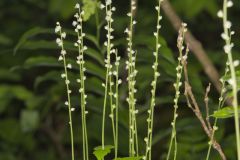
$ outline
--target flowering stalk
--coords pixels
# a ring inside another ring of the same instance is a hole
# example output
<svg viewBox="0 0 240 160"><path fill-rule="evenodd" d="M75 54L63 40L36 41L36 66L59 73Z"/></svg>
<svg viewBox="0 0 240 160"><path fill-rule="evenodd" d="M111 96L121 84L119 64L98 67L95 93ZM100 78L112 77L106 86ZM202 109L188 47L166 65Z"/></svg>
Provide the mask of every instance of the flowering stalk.
<svg viewBox="0 0 240 160"><path fill-rule="evenodd" d="M115 55L115 60L116 58L115 65L115 72L114 70L113 74L115 77L115 92L114 96L115 100L115 105L113 105L113 107L115 110L115 128L116 126L115 131L115 135L116 133L115 138L115 159L117 159L118 153L118 116L119 100L119 96L118 89L119 91L119 86L122 82L121 78L120 80L119 77L119 66L120 56L119 58L118 53L116 50Z"/></svg>
<svg viewBox="0 0 240 160"><path fill-rule="evenodd" d="M68 78L68 70L66 69L71 69L72 67L72 65L71 64L67 64L65 55L67 54L65 49L64 48L64 43L63 41L66 37L66 33L64 32L62 32L62 28L59 22L56 23L55 33L59 35L60 37L61 38L57 38L56 41L57 45L61 48L61 55L59 57L59 61L63 61L64 69L64 73L61 74L61 77L65 79L65 81L67 92L67 101L65 103L66 106L68 106L69 116L70 135L71 143L71 152L72 160L74 160L74 137L73 132L72 117L72 113L70 113L76 109L71 106L71 101L70 97L71 91L69 86L70 82L70 80Z"/></svg>
<svg viewBox="0 0 240 160"><path fill-rule="evenodd" d="M184 56L183 57L184 43L183 45L184 41L185 32L187 31L185 22L184 24L183 22L182 25L179 31L179 37L178 35L177 45L179 52L178 62L178 66L176 68L177 73L175 74L177 75L176 79L176 83L174 83L175 92L174 105L174 111L173 120L171 124L172 126L172 131L171 136L170 143L167 156L167 160L169 160L171 154L173 142L174 142L174 160L176 159L177 155L177 139L176 134L177 136L176 127L176 120L178 116L177 111L178 107L178 103L180 95L180 88L182 85L181 78L182 80L183 66L183 61L186 61L189 50L187 46L186 51L186 52Z"/></svg>
<svg viewBox="0 0 240 160"><path fill-rule="evenodd" d="M232 102L234 110L235 129L236 135L237 154L238 160L240 160L240 131L239 124L238 105L238 99L237 95L238 91L237 86L237 82L235 68L233 60L232 51L232 49L234 45L231 41L231 37L234 33L231 29L232 24L228 19L228 8L233 6L233 2L230 0L224 0L223 3L223 10L218 12L218 15L223 18L223 25L224 33L222 33L222 37L225 41L224 52L227 54L228 58L229 65L231 76L231 83L233 95L233 100Z"/></svg>
<svg viewBox="0 0 240 160"><path fill-rule="evenodd" d="M150 109L148 110L149 116L147 120L148 126L147 137L144 138L144 139L146 143L146 149L144 159L147 160L151 160L152 139L153 125L154 117L155 99L156 94L157 80L160 75L160 74L158 71L158 59L159 49L161 46L159 42L159 37L161 25L160 24L162 17L160 14L161 2L164 0L159 0L159 4L155 8L157 11L157 23L156 32L154 32L154 35L156 39L156 46L155 51L153 54L155 58L155 61L152 67L154 71L154 77L152 83L151 82L152 88L151 93L152 95L150 105Z"/></svg>
<svg viewBox="0 0 240 160"><path fill-rule="evenodd" d="M89 159L88 154L88 143L86 121L86 114L88 113L86 110L86 100L87 96L85 93L85 83L86 77L84 71L85 73L86 69L84 65L85 64L84 57L84 51L88 49L87 48L84 44L83 39L85 35L85 33L83 33L83 19L84 11L82 11L79 4L76 4L75 8L78 9L78 13L75 14L76 21L73 21L73 26L75 27L75 31L77 34L78 39L76 43L74 44L78 49L79 54L76 61L79 66L79 71L80 79L77 79L77 82L80 83L80 89L79 89L81 100L81 112L82 124L82 128L83 154L83 158L84 160L88 160Z"/></svg>
<svg viewBox="0 0 240 160"><path fill-rule="evenodd" d="M128 83L128 96L127 101L129 105L129 156L133 157L136 155L138 155L138 141L137 130L136 113L139 112L135 109L136 103L135 95L136 91L135 86L136 82L135 78L137 74L137 70L135 68L136 56L136 52L133 50L132 45L133 31L133 27L136 23L135 19L134 21L133 18L133 14L136 7L135 1L131 1L131 12L127 14L130 18L130 25L128 30L128 27L125 31L126 34L127 32L128 38L127 36L128 46L127 50L128 54L128 59L126 62L126 68L128 71L128 75L127 79Z"/></svg>
<svg viewBox="0 0 240 160"><path fill-rule="evenodd" d="M112 7L112 1L110 0L106 0L105 5L101 4L101 9L105 8L106 14L106 18L107 24L105 27L105 28L107 31L107 36L106 34L107 40L104 44L107 48L107 55L105 61L106 73L105 80L105 84L103 84L103 86L105 89L104 99L103 110L102 129L102 149L104 149L105 141L104 143L105 133L105 121L106 112L107 98L109 93L110 95L110 99L111 111L113 111L112 90L112 86L113 84L111 76L112 76L112 67L113 67L111 63L111 54L115 52L115 51L113 48L112 39L114 38L112 35L113 30L112 25L113 21L112 16L113 11L117 10L116 9L115 7ZM115 138L116 138L115 134L114 115L112 114L110 114L110 118L112 119L113 135L114 139L114 144L115 142Z"/></svg>
<svg viewBox="0 0 240 160"><path fill-rule="evenodd" d="M226 92L226 82L225 78L221 78L220 81L222 85L222 87L220 95L218 104L218 108L217 110L221 109L223 107L225 99L224 100L224 95ZM210 141L208 150L206 158L206 160L209 160L210 155L212 147L212 143L213 145L212 141L214 140L215 132L216 132L218 128L217 123L218 119L216 118L215 117L213 128L212 135ZM227 61L226 65L224 77L226 77L229 71L229 64Z"/></svg>

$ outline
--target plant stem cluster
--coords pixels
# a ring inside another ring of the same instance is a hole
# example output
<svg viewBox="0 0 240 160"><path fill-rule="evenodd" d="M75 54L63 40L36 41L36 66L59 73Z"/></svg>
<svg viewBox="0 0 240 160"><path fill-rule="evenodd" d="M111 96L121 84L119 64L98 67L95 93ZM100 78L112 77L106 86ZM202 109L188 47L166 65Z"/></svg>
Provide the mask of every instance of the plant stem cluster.
<svg viewBox="0 0 240 160"><path fill-rule="evenodd" d="M114 21L112 15L116 8L112 6L112 1L110 0L106 0L106 1L105 5L101 3L101 9L105 9L106 15L105 19L107 23L105 27L104 27L107 32L106 36L107 40L104 44L106 46L107 50L106 56L105 63L106 70L105 83L103 83L103 86L105 90L104 99L103 109L102 130L102 149L104 149L105 141L104 143L105 133L105 124L106 108L108 99L109 99L110 107L110 112L109 116L111 120L112 124L113 135L115 152L115 158L117 158L118 146L118 104L119 106L118 100L119 96L118 95L118 88L122 81L119 78L119 66L120 58L118 55L118 51L112 47L114 47L112 41L115 37L111 33L115 30L112 28L112 24ZM114 57L115 61L113 65L111 61L112 57Z"/></svg>
<svg viewBox="0 0 240 160"><path fill-rule="evenodd" d="M240 160L240 132L238 108L238 96L237 98L238 90L237 81L235 67L233 58L232 53L232 49L234 45L231 41L231 38L233 34L234 36L234 31L231 31L232 24L231 21L228 20L228 8L232 7L233 5L233 4L232 0L224 0L223 3L223 10L221 10L218 12L218 16L223 19L223 28L224 32L221 35L221 36L225 42L224 51L227 54L229 65L231 75L230 84L232 87L233 99L232 103L234 110L235 129L236 135L237 154L238 160Z"/></svg>
<svg viewBox="0 0 240 160"><path fill-rule="evenodd" d="M86 117L86 113L87 115L88 111L86 111L86 103L87 105L86 99L87 97L85 89L85 82L86 78L85 73L86 69L84 63L85 65L84 57L84 53L87 49L87 48L84 44L84 39L85 33L83 33L83 19L84 11L82 11L79 4L76 4L75 8L79 11L73 16L76 18L76 21L73 21L73 26L75 27L75 31L77 34L77 38L78 38L74 45L78 48L79 55L78 56L76 62L79 66L79 79L77 79L77 82L80 84L79 89L80 96L81 102L81 112L82 128L83 154L83 158L84 160L88 160L89 159L88 154L88 138L87 134Z"/></svg>
<svg viewBox="0 0 240 160"><path fill-rule="evenodd" d="M134 157L132 156L138 155L138 139L137 126L136 115L138 112L138 110L136 110L136 101L135 94L137 91L136 87L135 89L136 81L136 77L137 73L136 66L136 55L137 55L136 51L133 50L133 40L132 42L133 37L133 33L134 25L137 23L136 20L134 20L133 14L136 7L135 1L131 1L131 11L126 15L130 17L130 23L129 28L126 29L125 32L127 35L128 49L127 47L128 59L126 62L126 68L128 72L128 78L127 76L128 86L128 94L127 101L129 105L129 156Z"/></svg>
<svg viewBox="0 0 240 160"><path fill-rule="evenodd" d="M67 53L65 49L64 48L64 40L66 37L66 33L64 32L62 32L62 28L59 22L56 23L55 33L59 35L59 39L58 37L56 40L57 45L61 48L61 52L59 57L58 60L63 62L64 68L64 73L61 74L61 76L65 81L67 93L67 101L65 103L66 106L68 106L69 120L70 131L71 147L71 152L72 160L74 160L75 159L74 154L74 139L73 130L72 117L72 113L70 113L76 109L71 106L71 100L70 95L72 91L70 89L69 84L70 86L70 81L68 77L68 69L71 69L72 67L71 63L67 64L66 59L66 55Z"/></svg>
<svg viewBox="0 0 240 160"><path fill-rule="evenodd" d="M155 101L157 85L157 81L160 74L158 71L159 60L159 50L161 46L159 42L159 38L160 32L161 27L160 22L162 18L161 13L160 15L161 4L163 0L159 0L158 6L155 7L155 8L157 12L157 19L156 32L154 32L155 42L155 50L153 53L155 60L152 66L154 73L153 80L151 84L152 88L151 92L151 96L150 107L148 111L149 117L148 115L147 124L148 128L147 133L147 137L144 138L145 143L146 141L146 146L145 155L143 159L150 160L151 160L152 142L153 125L154 121L154 115Z"/></svg>
<svg viewBox="0 0 240 160"><path fill-rule="evenodd" d="M171 159L170 158L173 142L174 144L174 157L173 159L175 160L177 156L177 148L178 150L177 143L177 137L176 126L176 122L178 115L177 111L178 109L178 103L180 96L180 88L182 85L182 80L183 66L183 62L187 60L187 56L189 51L188 46L185 51L185 55L183 55L183 52L185 48L184 46L184 42L185 34L187 31L186 24L184 23L182 23L182 25L179 31L179 34L177 42L177 46L179 51L178 64L176 68L176 81L173 86L174 86L175 90L174 106L174 110L173 121L171 122L172 130L171 136L168 153L167 156L167 160Z"/></svg>

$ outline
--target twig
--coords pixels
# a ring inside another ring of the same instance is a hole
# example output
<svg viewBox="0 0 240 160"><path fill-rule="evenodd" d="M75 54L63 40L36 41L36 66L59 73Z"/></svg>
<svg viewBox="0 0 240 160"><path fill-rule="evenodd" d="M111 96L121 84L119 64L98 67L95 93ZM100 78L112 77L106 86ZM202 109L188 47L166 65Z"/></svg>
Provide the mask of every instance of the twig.
<svg viewBox="0 0 240 160"><path fill-rule="evenodd" d="M203 66L205 72L212 82L213 84L220 93L221 91L221 86L219 82L219 75L216 69L209 58L208 58L207 54L203 48L200 42L194 37L190 31L189 30L186 34L185 39L186 43L189 44L189 48L194 54ZM161 6L163 9L167 17L172 24L175 30L177 31L180 29L182 22L182 21L175 11L171 5L168 0L164 0Z"/></svg>
<svg viewBox="0 0 240 160"><path fill-rule="evenodd" d="M218 150L219 155L221 156L222 160L226 160L226 157L224 153L220 144L216 141L212 135L214 134L214 130L212 128L210 124L210 121L209 123L205 121L201 112L198 104L192 91L192 88L189 83L188 78L187 63L185 59L184 61L182 61L184 67L185 83L185 93L184 93L187 100L188 107L192 109L192 111L193 111L200 122L202 126L202 127L209 138L210 140L210 144L211 142L213 147L217 152ZM207 88L207 92L209 92L208 90ZM208 105L207 108L208 110Z"/></svg>
<svg viewBox="0 0 240 160"><path fill-rule="evenodd" d="M209 97L208 96L211 88L211 84L209 82L208 88L207 86L204 99L206 111L206 121L208 125L209 130L212 132L212 129L211 124L209 118Z"/></svg>

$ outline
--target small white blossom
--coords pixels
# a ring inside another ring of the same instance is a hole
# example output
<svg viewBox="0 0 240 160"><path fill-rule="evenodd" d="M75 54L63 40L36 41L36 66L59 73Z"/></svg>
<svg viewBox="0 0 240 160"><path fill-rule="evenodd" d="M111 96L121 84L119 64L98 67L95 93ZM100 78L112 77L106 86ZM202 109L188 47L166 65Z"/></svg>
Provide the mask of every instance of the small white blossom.
<svg viewBox="0 0 240 160"><path fill-rule="evenodd" d="M232 25L233 24L229 21L226 21L225 26L227 29L230 29Z"/></svg>
<svg viewBox="0 0 240 160"><path fill-rule="evenodd" d="M232 0L228 0L227 3L227 7L232 7L233 5L233 4Z"/></svg>
<svg viewBox="0 0 240 160"><path fill-rule="evenodd" d="M235 60L233 63L233 64L235 67L239 66L240 62L239 60Z"/></svg>
<svg viewBox="0 0 240 160"><path fill-rule="evenodd" d="M105 7L104 3L103 5L102 3L100 6L100 9L104 9Z"/></svg>
<svg viewBox="0 0 240 160"><path fill-rule="evenodd" d="M112 2L112 0L106 0L106 5L110 5Z"/></svg>
<svg viewBox="0 0 240 160"><path fill-rule="evenodd" d="M55 28L55 33L56 33L60 32L61 28L60 24L59 26L58 24Z"/></svg>
<svg viewBox="0 0 240 160"><path fill-rule="evenodd" d="M224 11L220 10L217 12L217 16L220 18L224 17L223 16L223 12Z"/></svg>
<svg viewBox="0 0 240 160"><path fill-rule="evenodd" d="M80 8L80 4L77 3L75 6L76 9L79 9Z"/></svg>
<svg viewBox="0 0 240 160"><path fill-rule="evenodd" d="M228 46L228 44L224 46L224 49L225 53L230 53L233 47L233 44L229 44Z"/></svg>

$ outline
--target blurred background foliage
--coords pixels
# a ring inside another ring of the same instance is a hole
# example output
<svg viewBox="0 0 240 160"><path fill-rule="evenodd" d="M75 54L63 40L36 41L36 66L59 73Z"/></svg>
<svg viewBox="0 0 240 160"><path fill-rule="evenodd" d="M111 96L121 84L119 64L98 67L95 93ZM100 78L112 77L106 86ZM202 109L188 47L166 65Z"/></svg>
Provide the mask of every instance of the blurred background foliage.
<svg viewBox="0 0 240 160"><path fill-rule="evenodd" d="M0 7L0 139L0 160L54 160L58 159L65 160L70 159L70 142L68 130L68 117L67 108L63 105L66 98L64 84L60 77L63 67L56 61L59 54L55 41L54 29L56 21L61 21L68 34L66 45L72 59L76 56L76 50L71 42L77 40L71 25L73 19L75 0L0 0ZM102 101L103 91L101 84L104 79L105 70L103 66L105 31L101 28L104 24L104 12L98 9L99 0L82 0L86 14L84 18L87 22L84 27L86 34L86 42L89 47L86 54L87 62L87 84L88 103L87 107L89 111L87 122L89 136L90 152L96 146L100 145ZM161 76L158 83L153 145L153 160L162 159L166 156L171 130L170 124L172 119L174 88L176 60L178 53L176 49L176 42L177 34L168 20L163 14L161 43L163 47L161 48L160 67ZM138 108L140 112L137 117L139 128L140 149L144 152L144 145L143 138L146 134L146 111L149 105L150 93L150 83L152 79L152 71L154 40L153 34L156 16L154 11L155 1L138 0L137 25L134 38L134 46L138 52L137 68L139 72L137 79L137 88ZM221 21L215 15L222 5L222 0L170 0L172 5L182 19L186 22L196 38L201 41L210 58L219 71L220 75L223 75L226 57L222 52L223 41L219 38L222 31ZM186 106L184 97L180 98L179 118L177 124L179 146L178 153L178 160L199 160L205 157L208 146L208 140L198 121L190 109ZM125 36L123 32L128 25L127 13L129 8L129 1L113 0L117 10L114 15L115 43L123 59L121 67L121 77L125 79L126 73L124 66L126 43ZM208 77L203 73L203 68L192 53L189 58L189 72L192 85L198 101L203 106L204 91L209 81ZM216 135L228 158L232 160L236 159L234 128L232 119L219 120L220 128ZM126 156L128 149L128 108L125 100L127 88L125 82L120 88L120 156ZM74 128L77 159L81 159L81 143L79 97L77 93L78 87L75 81L78 71L77 67L73 67L71 73L72 87L74 92L72 100L77 109L74 113ZM240 1L233 1L236 5L231 9L230 18L233 22L233 29L237 32L233 39L235 44L234 55L236 59L240 59L240 23L239 19L240 9ZM211 114L216 108L219 94L213 87L210 96L210 108ZM107 124L107 143L112 145L111 126ZM220 159L213 149L211 159L216 160Z"/></svg>

